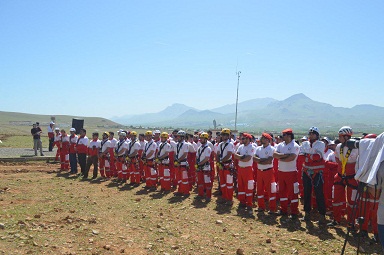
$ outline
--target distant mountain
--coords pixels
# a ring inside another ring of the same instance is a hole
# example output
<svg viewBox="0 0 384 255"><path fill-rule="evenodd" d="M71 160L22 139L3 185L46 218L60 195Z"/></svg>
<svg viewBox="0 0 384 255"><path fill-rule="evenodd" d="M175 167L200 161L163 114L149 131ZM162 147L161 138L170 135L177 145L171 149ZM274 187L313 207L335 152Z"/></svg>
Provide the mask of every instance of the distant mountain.
<svg viewBox="0 0 384 255"><path fill-rule="evenodd" d="M238 103L238 112L253 110L257 110L265 108L268 104L278 101L276 99L268 98L261 98L259 99L253 99ZM235 113L236 111L236 104L229 104L224 106L212 109L211 110L211 111L220 113L224 114L231 113Z"/></svg>
<svg viewBox="0 0 384 255"><path fill-rule="evenodd" d="M169 121L174 119L185 112L189 110L197 110L193 108L183 104L175 103L161 111L156 113L149 113L138 115L125 115L121 117L118 117L110 118L114 121L127 125L147 125L149 124L161 122L161 123Z"/></svg>
<svg viewBox="0 0 384 255"><path fill-rule="evenodd" d="M311 126L316 126L325 131L333 132L344 125L349 125L358 130L373 132L384 130L384 107L380 107L372 105L357 105L351 108L335 107L329 104L315 101L301 93L291 96L281 101L270 98L262 98L249 100L238 103L238 112L237 127L244 130L279 130L283 128L290 127L302 130L306 130ZM123 121L114 120L124 124L147 125L170 127L170 126L198 128L212 128L212 121L215 119L218 125L234 128L235 118L235 104L231 104L209 110L198 110L182 104L175 104L158 113L145 114L130 117Z"/></svg>

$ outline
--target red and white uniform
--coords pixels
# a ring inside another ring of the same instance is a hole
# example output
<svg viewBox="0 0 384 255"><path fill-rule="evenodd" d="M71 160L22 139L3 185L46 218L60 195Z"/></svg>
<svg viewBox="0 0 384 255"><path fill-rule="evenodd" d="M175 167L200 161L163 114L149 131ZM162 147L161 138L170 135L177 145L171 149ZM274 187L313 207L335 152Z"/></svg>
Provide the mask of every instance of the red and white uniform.
<svg viewBox="0 0 384 255"><path fill-rule="evenodd" d="M146 183L146 187L156 187L157 183L157 175L158 175L154 165L154 160L156 155L157 145L155 141L151 140L145 142L143 157L145 154L145 159L144 164Z"/></svg>
<svg viewBox="0 0 384 255"><path fill-rule="evenodd" d="M116 177L117 177L116 161L114 153L114 149L117 143L117 139L115 138L109 139L110 141L109 153L110 157L110 162L109 160L110 166L111 176Z"/></svg>
<svg viewBox="0 0 384 255"><path fill-rule="evenodd" d="M334 177L337 172L337 165L334 152L332 150L328 149L324 154L325 165L325 169L323 173L324 185L324 190L323 188L325 200L327 210L331 210L332 208L332 194L334 179Z"/></svg>
<svg viewBox="0 0 384 255"><path fill-rule="evenodd" d="M281 160L278 161L278 186L280 201L281 211L286 214L288 211L288 205L290 199L291 209L291 215L298 215L298 195L299 191L298 174L296 165L297 155L294 160L289 162L285 162ZM276 147L276 152L286 154L293 154L298 155L300 150L300 146L293 140L289 143L282 142Z"/></svg>
<svg viewBox="0 0 384 255"><path fill-rule="evenodd" d="M49 139L50 139L54 138L55 134L54 135L54 130L52 129L53 125L52 128L50 124L47 129Z"/></svg>
<svg viewBox="0 0 384 255"><path fill-rule="evenodd" d="M195 166L196 162L196 150L192 143L188 142L184 142L188 145L188 150L187 161L189 166L188 171L188 180L190 187L191 190L193 188L191 187L195 184L196 178L196 170Z"/></svg>
<svg viewBox="0 0 384 255"><path fill-rule="evenodd" d="M71 154L75 154L76 152L76 148L78 137L78 136L74 134L75 135L70 135L69 140L70 138L70 144L69 153Z"/></svg>
<svg viewBox="0 0 384 255"><path fill-rule="evenodd" d="M61 135L60 142L60 156L61 166L61 170L65 170L69 169L69 153L70 143L70 139L68 134L64 135Z"/></svg>
<svg viewBox="0 0 384 255"><path fill-rule="evenodd" d="M244 156L251 156L250 160L246 161L246 162L239 160L238 163L238 198L241 204L245 205L244 204L248 207L252 207L253 203L253 196L254 182L252 164L253 166L253 156L255 152L254 146L250 143L246 146L242 143L237 150L237 154Z"/></svg>
<svg viewBox="0 0 384 255"><path fill-rule="evenodd" d="M199 164L199 162L204 162L202 161L207 160L206 163L201 166L198 166L197 173L198 196L204 196L204 190L206 193L206 197L210 199L212 194L212 187L211 172L210 174L211 169L209 160L211 156L211 148L207 145L209 144L204 144L199 147L196 154L196 163Z"/></svg>
<svg viewBox="0 0 384 255"><path fill-rule="evenodd" d="M129 157L127 165L129 175L132 183L136 184L140 184L141 178L141 173L140 162L142 165L142 162L139 157L140 156L141 144L139 141L135 140L131 140L128 144L127 149L127 153L128 157ZM123 180L126 180L127 176L123 170ZM136 156L129 156L130 155L135 153L136 152L137 152ZM144 141L142 145L145 145Z"/></svg>
<svg viewBox="0 0 384 255"><path fill-rule="evenodd" d="M186 159L180 161L179 158L180 158L185 154L187 154L189 150L189 146L184 141L176 143L175 154L175 161L179 161L179 165L175 167L177 181L178 183L178 192L185 195L189 195L189 193L190 189L188 180L187 163L187 159L185 158Z"/></svg>
<svg viewBox="0 0 384 255"><path fill-rule="evenodd" d="M104 153L103 154L99 159L99 165L101 177L105 177L109 178L112 177L110 170L109 155L110 141L107 139L103 140L102 139L101 144L100 153Z"/></svg>
<svg viewBox="0 0 384 255"><path fill-rule="evenodd" d="M101 140L97 139L92 139L89 144L88 147L88 156L98 156L101 146Z"/></svg>
<svg viewBox="0 0 384 255"><path fill-rule="evenodd" d="M266 209L265 204L264 195L266 191L269 198L269 205L270 211L275 212L276 210L276 202L277 184L274 177L273 166L273 162L269 164L258 164L258 169L253 170L258 172L257 177L257 189L258 207L264 210ZM265 147L263 146L259 146L256 148L255 155L256 156L261 159L269 158L273 157L273 155L275 148L269 145Z"/></svg>
<svg viewBox="0 0 384 255"><path fill-rule="evenodd" d="M76 150L78 154L87 154L88 149L89 139L87 136L81 137L82 136L78 137L76 144Z"/></svg>
<svg viewBox="0 0 384 255"><path fill-rule="evenodd" d="M61 137L61 133L57 133L59 134L55 134L54 141L54 146L58 147L57 148L55 159L55 161L58 161L60 154L60 147Z"/></svg>
<svg viewBox="0 0 384 255"><path fill-rule="evenodd" d="M220 167L218 167L218 172L221 194L222 192L222 198L228 201L232 201L233 199L233 175L231 171L231 168L233 168L233 161L231 156L228 160L224 161L223 160L228 154L229 153L234 153L234 147L233 143L228 140L220 143L219 142L218 148L218 152L217 150L219 161Z"/></svg>
<svg viewBox="0 0 384 255"><path fill-rule="evenodd" d="M161 160L159 160L158 167L158 172L161 189L164 190L169 191L171 188L171 174L169 166L169 153L172 149L171 145L167 142L165 142L159 144L157 152L157 158L164 158Z"/></svg>
<svg viewBox="0 0 384 255"><path fill-rule="evenodd" d="M214 159L215 161L214 145L209 141L207 141L207 143L211 150L211 154L209 162L210 162L211 172L211 179L213 183L215 176L215 166Z"/></svg>
<svg viewBox="0 0 384 255"><path fill-rule="evenodd" d="M176 149L176 146L177 144L171 137L168 141L171 147L171 151L169 153L169 165L171 177L171 185L175 187L178 185L178 180L177 180L175 168L174 163L174 157Z"/></svg>
<svg viewBox="0 0 384 255"><path fill-rule="evenodd" d="M355 167L358 156L358 149L354 149L350 150L347 147L341 148L341 144L337 144L335 151L335 157L338 164L337 173L334 178L333 203L333 215L335 221L340 222L343 212L346 206L346 199L347 201L347 219L348 223L354 222L354 218L352 218L352 209L355 203L355 199L357 190L358 182L354 179L355 173ZM342 164L342 158L347 159L346 162L344 170ZM340 155L343 150L343 157Z"/></svg>
<svg viewBox="0 0 384 255"><path fill-rule="evenodd" d="M127 150L128 146L128 144L125 139L124 139L117 141L117 143L115 145L114 151L116 162L117 176L119 180L127 180L127 172L128 174L127 166L125 163L125 151Z"/></svg>
<svg viewBox="0 0 384 255"><path fill-rule="evenodd" d="M141 177L144 181L145 179L145 171L143 161L141 159L144 149L145 143L145 141L140 141L140 140L138 141L139 145L138 158L139 165L140 179Z"/></svg>

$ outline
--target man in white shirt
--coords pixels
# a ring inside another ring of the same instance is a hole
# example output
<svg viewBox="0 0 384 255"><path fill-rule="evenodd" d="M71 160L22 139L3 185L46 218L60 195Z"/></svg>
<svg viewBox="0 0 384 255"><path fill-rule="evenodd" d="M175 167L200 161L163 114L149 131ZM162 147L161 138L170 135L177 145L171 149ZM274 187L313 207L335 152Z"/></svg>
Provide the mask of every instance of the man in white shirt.
<svg viewBox="0 0 384 255"><path fill-rule="evenodd" d="M296 164L297 157L300 150L300 146L296 143L294 139L294 135L292 129L286 129L282 131L283 142L277 145L276 149L274 153L274 158L277 158L279 160L278 173L278 182L280 202L280 206L281 208L279 214L283 216L288 215L288 205L290 199L291 215L291 219L297 219L299 211L298 208L298 195L299 191L298 174Z"/></svg>
<svg viewBox="0 0 384 255"><path fill-rule="evenodd" d="M87 155L89 140L87 136L86 135L86 130L83 128L82 127L79 131L79 135L80 135L77 140L76 149L78 160L81 170L81 175L84 176L86 168L86 163Z"/></svg>
<svg viewBox="0 0 384 255"><path fill-rule="evenodd" d="M197 177L198 191L198 195L196 198L204 198L204 190L206 194L206 202L209 202L211 199L212 190L211 169L209 161L211 153L211 149L207 143L209 137L207 133L204 132L200 135L201 145L198 149L196 156L196 165Z"/></svg>
<svg viewBox="0 0 384 255"><path fill-rule="evenodd" d="M128 173L130 177L131 181L130 184L136 187L140 185L141 177L142 177L140 165L140 161L142 164L142 162L139 157L143 155L140 153L141 147L140 141L137 140L137 132L135 131L131 131L130 134L131 139L128 143L126 152L127 158L127 163ZM127 178L123 170L123 182L127 180ZM143 147L145 144L145 142L143 142Z"/></svg>
<svg viewBox="0 0 384 255"><path fill-rule="evenodd" d="M109 154L110 142L108 138L109 137L109 133L108 132L104 132L102 135L101 148L100 147L99 160L99 164L100 174L102 179L109 178L111 177L110 170L109 158Z"/></svg>
<svg viewBox="0 0 384 255"><path fill-rule="evenodd" d="M237 179L238 185L238 198L240 202L239 207L242 208L246 208L250 217L254 217L253 215L253 211L252 207L253 203L253 196L254 182L253 171L252 167L255 150L251 143L252 135L247 133L243 133L242 140L243 144L241 144L234 155L234 158L239 160L238 167L237 171L238 171Z"/></svg>
<svg viewBox="0 0 384 255"><path fill-rule="evenodd" d="M114 153L116 161L116 166L118 175L118 179L116 180L119 182L123 181L124 179L127 180L127 167L125 163L125 155L128 145L126 141L126 133L120 130L119 135L119 139L116 144L114 149Z"/></svg>
<svg viewBox="0 0 384 255"><path fill-rule="evenodd" d="M224 128L221 132L222 143L221 141L217 147L216 158L220 189L222 197L221 203L225 203L229 205L233 205L233 193L234 189L233 184L233 174L232 170L234 166L233 167L233 163L232 156L234 152L234 146L229 138L230 134L230 130L228 128Z"/></svg>
<svg viewBox="0 0 384 255"><path fill-rule="evenodd" d="M48 133L49 143L49 151L52 151L53 150L54 140L54 127L55 123L52 121L51 121L47 129Z"/></svg>
<svg viewBox="0 0 384 255"><path fill-rule="evenodd" d="M155 168L154 162L156 150L157 150L157 146L156 142L152 139L152 135L153 137L152 131L146 131L145 136L145 140L146 140L142 157L142 160L144 164L146 183L145 187L143 188L149 189L153 191L156 190L157 182L157 171Z"/></svg>
<svg viewBox="0 0 384 255"><path fill-rule="evenodd" d="M117 177L118 175L116 167L116 161L114 153L114 149L117 143L117 139L115 138L114 137L114 132L109 132L110 147L109 150L110 159L109 161L110 165L111 177Z"/></svg>
<svg viewBox="0 0 384 255"><path fill-rule="evenodd" d="M187 156L189 149L188 145L186 144L184 140L186 135L185 131L181 130L179 130L176 137L177 138L177 142L175 150L175 155L174 162L176 174L178 182L178 191L174 194L177 196L183 196L188 197L190 194L190 188L188 180L187 163Z"/></svg>
<svg viewBox="0 0 384 255"><path fill-rule="evenodd" d="M258 207L258 211L261 212L265 211L266 208L264 198L265 191L268 193L269 201L269 205L270 213L276 213L276 200L277 184L274 177L273 166L273 155L275 148L270 145L272 138L268 133L262 133L260 140L262 145L257 147L255 153L254 159L257 163L258 169L254 169L254 171L257 171L257 189Z"/></svg>
<svg viewBox="0 0 384 255"><path fill-rule="evenodd" d="M171 175L169 167L169 152L170 152L172 148L170 144L168 142L168 132L164 132L160 134L160 143L158 147L156 158L155 162L156 161L159 178L161 189L161 191L168 193L171 189Z"/></svg>

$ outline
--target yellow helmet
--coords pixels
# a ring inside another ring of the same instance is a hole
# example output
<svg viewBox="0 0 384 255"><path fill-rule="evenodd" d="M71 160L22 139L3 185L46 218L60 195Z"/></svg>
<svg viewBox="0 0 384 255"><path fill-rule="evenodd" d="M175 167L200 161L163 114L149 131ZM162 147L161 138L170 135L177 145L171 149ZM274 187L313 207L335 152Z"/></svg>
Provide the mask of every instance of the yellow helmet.
<svg viewBox="0 0 384 255"><path fill-rule="evenodd" d="M231 133L230 129L226 128L223 128L221 132L221 134L226 134L230 135L230 131Z"/></svg>
<svg viewBox="0 0 384 255"><path fill-rule="evenodd" d="M137 136L137 132L136 131L132 131L131 130L130 135L135 136Z"/></svg>
<svg viewBox="0 0 384 255"><path fill-rule="evenodd" d="M103 135L109 136L110 135L109 132L104 132Z"/></svg>
<svg viewBox="0 0 384 255"><path fill-rule="evenodd" d="M145 134L145 136L152 136L153 135L152 131L146 131Z"/></svg>
<svg viewBox="0 0 384 255"><path fill-rule="evenodd" d="M200 138L203 138L208 139L209 137L208 133L204 132L200 134Z"/></svg>
<svg viewBox="0 0 384 255"><path fill-rule="evenodd" d="M162 132L160 136L162 138L168 138L169 136L167 132Z"/></svg>

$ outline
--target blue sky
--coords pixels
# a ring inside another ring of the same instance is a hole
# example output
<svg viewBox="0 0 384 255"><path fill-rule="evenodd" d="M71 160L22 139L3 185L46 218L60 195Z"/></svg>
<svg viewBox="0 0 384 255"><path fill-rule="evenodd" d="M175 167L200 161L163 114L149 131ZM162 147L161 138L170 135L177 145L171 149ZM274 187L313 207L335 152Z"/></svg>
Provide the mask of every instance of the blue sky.
<svg viewBox="0 0 384 255"><path fill-rule="evenodd" d="M384 90L384 32L384 1L376 1L201 1L29 1L0 1L0 110L53 115L59 114L108 117L159 111L174 103L181 103L200 109L209 109L236 102L237 70L241 70L239 98L240 102L248 99L270 97L281 100L297 93L303 93L314 100L329 103L335 106L351 107L357 104L370 104L384 106L382 97Z"/></svg>

